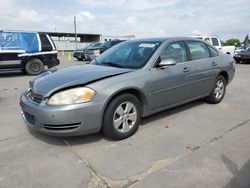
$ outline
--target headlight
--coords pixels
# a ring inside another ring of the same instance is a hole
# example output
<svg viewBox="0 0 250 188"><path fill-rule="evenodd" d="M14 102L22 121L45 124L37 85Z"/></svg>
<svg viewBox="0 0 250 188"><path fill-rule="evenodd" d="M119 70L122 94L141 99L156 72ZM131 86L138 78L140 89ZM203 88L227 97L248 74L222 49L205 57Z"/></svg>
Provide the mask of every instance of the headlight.
<svg viewBox="0 0 250 188"><path fill-rule="evenodd" d="M94 54L96 55L100 55L100 50L94 50Z"/></svg>
<svg viewBox="0 0 250 188"><path fill-rule="evenodd" d="M80 88L75 88L66 90L55 94L50 97L47 104L52 105L62 105L77 104L81 103L88 102L92 99L95 94L95 91L89 88L83 87L78 87Z"/></svg>

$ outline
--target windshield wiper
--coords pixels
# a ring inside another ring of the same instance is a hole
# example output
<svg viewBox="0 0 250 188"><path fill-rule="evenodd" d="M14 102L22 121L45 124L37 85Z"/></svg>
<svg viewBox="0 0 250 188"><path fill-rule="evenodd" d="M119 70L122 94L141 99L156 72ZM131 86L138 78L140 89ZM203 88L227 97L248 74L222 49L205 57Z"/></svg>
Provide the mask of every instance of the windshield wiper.
<svg viewBox="0 0 250 188"><path fill-rule="evenodd" d="M124 68L124 66L123 65L111 62L102 62L102 64L111 66L115 67Z"/></svg>

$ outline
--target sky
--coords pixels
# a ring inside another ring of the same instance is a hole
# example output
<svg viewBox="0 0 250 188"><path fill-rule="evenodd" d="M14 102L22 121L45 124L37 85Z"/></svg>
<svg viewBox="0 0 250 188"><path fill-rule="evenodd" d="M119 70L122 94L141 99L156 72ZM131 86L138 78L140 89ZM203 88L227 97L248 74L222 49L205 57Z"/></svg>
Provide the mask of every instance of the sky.
<svg viewBox="0 0 250 188"><path fill-rule="evenodd" d="M74 32L74 27L73 20L75 15L77 20L77 33L91 33L117 36L134 34L136 38L157 37L187 36L194 35L205 35L214 34L219 36L222 40L226 40L230 38L237 38L243 41L246 35L250 33L250 0L156 0L64 0L59 0L55 1L49 0L1 0L0 5L1 9L0 14L0 29L38 31Z"/></svg>

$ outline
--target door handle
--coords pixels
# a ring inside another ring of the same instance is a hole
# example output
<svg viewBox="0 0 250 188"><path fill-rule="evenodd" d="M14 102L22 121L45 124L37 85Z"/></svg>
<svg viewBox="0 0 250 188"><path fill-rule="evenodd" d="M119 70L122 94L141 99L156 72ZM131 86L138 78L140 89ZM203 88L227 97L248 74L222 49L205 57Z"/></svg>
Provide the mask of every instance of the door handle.
<svg viewBox="0 0 250 188"><path fill-rule="evenodd" d="M189 68L185 67L183 70L183 72L189 72L191 70Z"/></svg>
<svg viewBox="0 0 250 188"><path fill-rule="evenodd" d="M212 62L212 66L217 66L217 63L216 62Z"/></svg>

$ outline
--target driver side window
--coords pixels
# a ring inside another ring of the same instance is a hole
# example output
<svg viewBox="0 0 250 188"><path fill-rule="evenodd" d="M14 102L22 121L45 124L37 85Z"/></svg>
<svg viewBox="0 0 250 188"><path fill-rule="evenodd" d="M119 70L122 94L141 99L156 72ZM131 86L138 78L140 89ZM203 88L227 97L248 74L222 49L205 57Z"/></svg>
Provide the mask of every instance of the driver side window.
<svg viewBox="0 0 250 188"><path fill-rule="evenodd" d="M166 59L173 59L177 62L175 63L179 63L187 61L187 56L185 46L183 42L175 42L171 44L165 48L160 57L161 60Z"/></svg>

